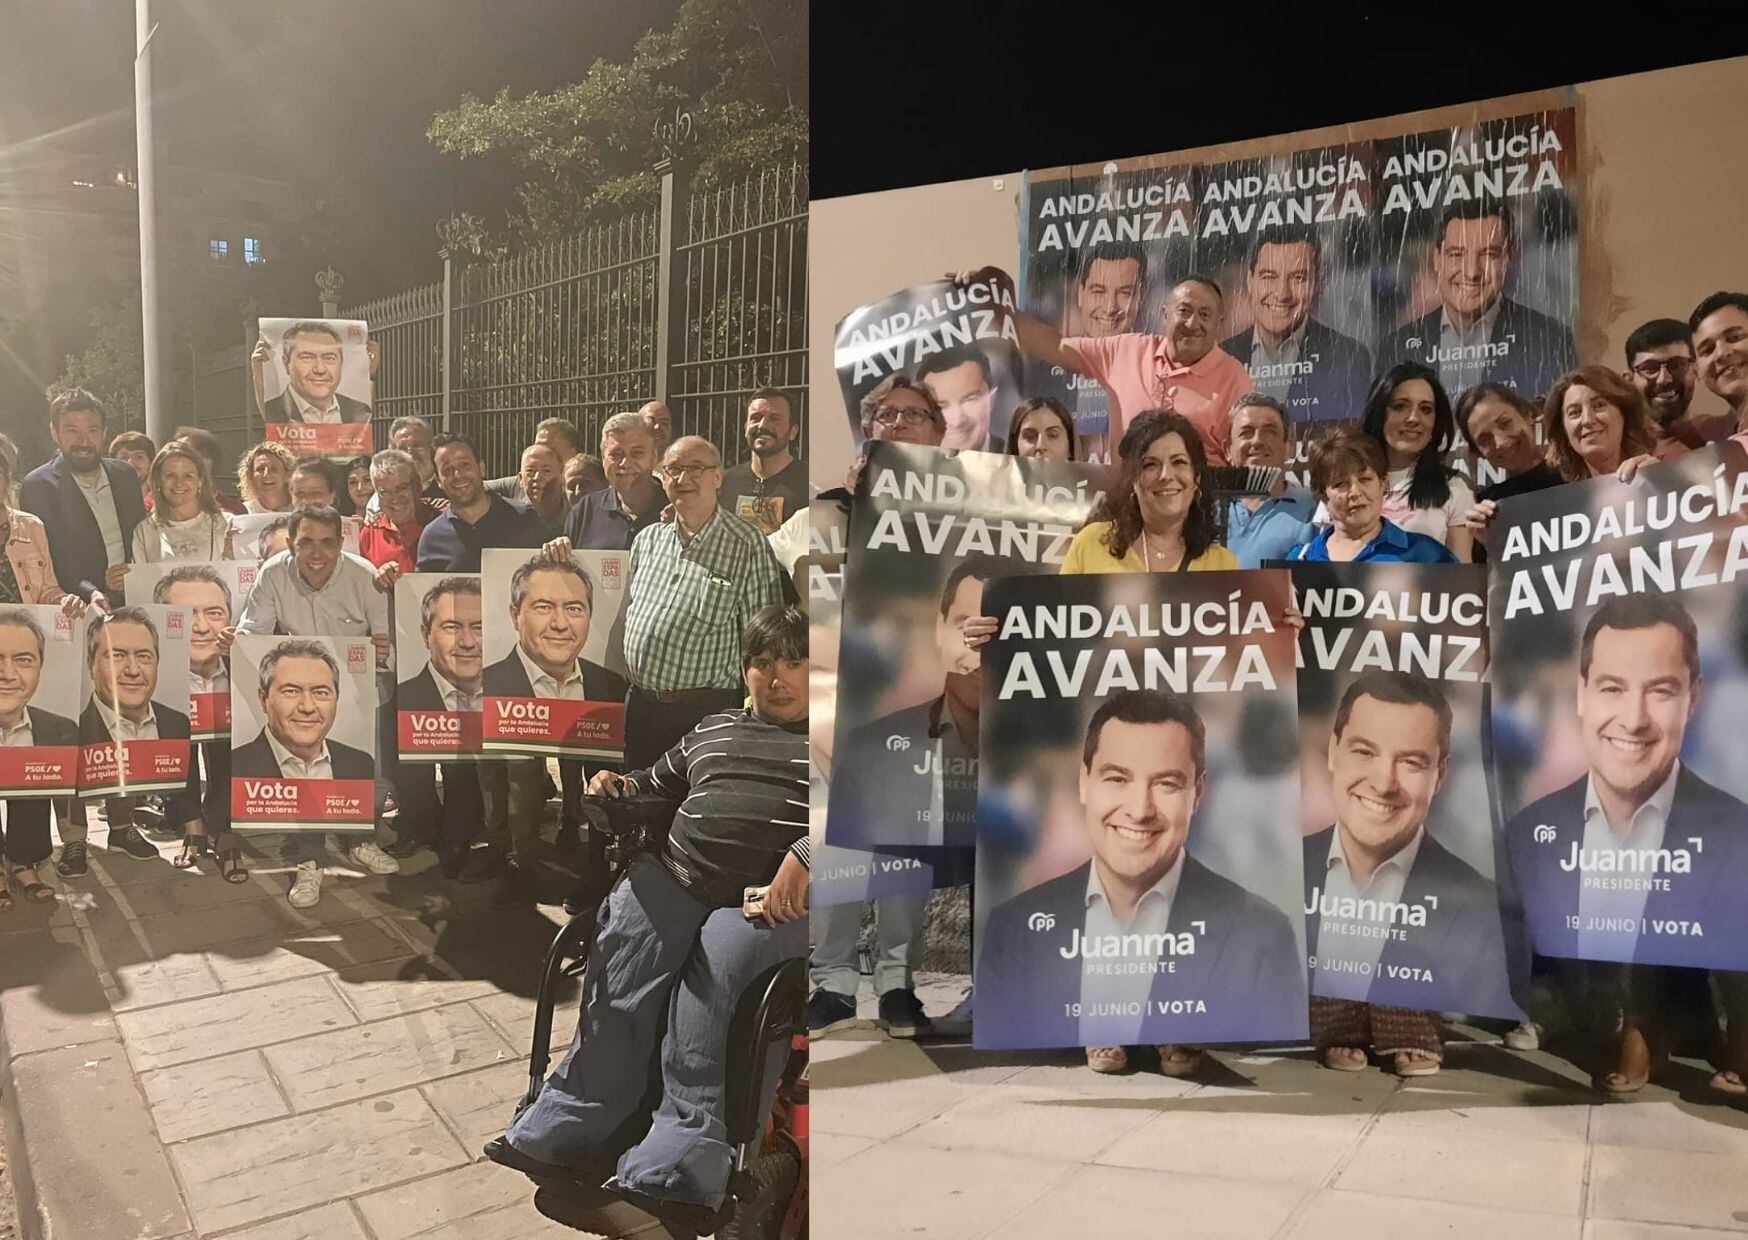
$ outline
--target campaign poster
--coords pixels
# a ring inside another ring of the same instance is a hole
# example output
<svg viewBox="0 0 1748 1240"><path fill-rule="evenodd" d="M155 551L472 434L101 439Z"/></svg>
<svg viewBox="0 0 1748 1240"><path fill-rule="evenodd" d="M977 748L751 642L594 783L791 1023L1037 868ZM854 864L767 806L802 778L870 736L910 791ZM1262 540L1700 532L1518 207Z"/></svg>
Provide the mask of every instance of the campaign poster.
<svg viewBox="0 0 1748 1240"><path fill-rule="evenodd" d="M280 512L236 514L229 517L232 534L232 554L235 559L262 564L278 552L287 549L290 543L289 525L294 512ZM362 523L360 517L342 516L342 550L359 556L359 533Z"/></svg>
<svg viewBox="0 0 1748 1240"><path fill-rule="evenodd" d="M1213 164L1198 179L1194 270L1216 281L1226 294L1222 348L1248 369L1253 389L1283 402L1299 425L1358 417L1374 372L1371 351L1376 322L1371 287L1374 229L1371 145L1353 143Z"/></svg>
<svg viewBox="0 0 1748 1240"><path fill-rule="evenodd" d="M1009 577L990 584L984 601L1001 626L985 653L975 915L976 1047L993 1049L1302 1039L1307 1031L1301 879L1293 630L1284 622L1290 593L1284 569L1235 572Z"/></svg>
<svg viewBox="0 0 1748 1240"><path fill-rule="evenodd" d="M79 789L81 796L119 796L180 789L187 783L190 769L192 729L187 671L191 662L190 614L186 608L151 604L129 605L88 619L84 633L86 702L79 718Z"/></svg>
<svg viewBox="0 0 1748 1240"><path fill-rule="evenodd" d="M976 842L977 756L982 677L978 652L965 645L962 621L984 614L983 595L994 577L1015 573L1057 573L1076 530L1084 523L1104 484L1105 472L1097 466L978 453L949 454L921 446L880 442L872 446L850 518L843 605L844 640L838 663L834 764L826 838L833 844L857 849L972 848Z"/></svg>
<svg viewBox="0 0 1748 1240"><path fill-rule="evenodd" d="M934 869L939 850L917 848L900 854L840 848L825 843L833 752L837 678L841 640L841 603L848 514L836 503L816 500L809 510L809 548L801 563L804 573L798 584L808 601L810 669L810 832L812 851L809 906L821 908L867 900L924 894L935 886Z"/></svg>
<svg viewBox="0 0 1748 1240"><path fill-rule="evenodd" d="M377 699L374 647L370 639L273 635L237 635L233 646L231 804L233 826L240 830L304 831L369 829L374 822L376 760L375 711Z"/></svg>
<svg viewBox="0 0 1748 1240"><path fill-rule="evenodd" d="M905 289L847 315L836 327L834 361L854 439L864 439L860 411L862 398L896 373L926 387L941 407L945 422L944 449L1001 449L1012 411L1022 398L1022 365L1017 329L1012 319L1016 294L1007 276L998 274L978 283L961 286L944 279Z"/></svg>
<svg viewBox="0 0 1748 1240"><path fill-rule="evenodd" d="M479 761L481 754L481 706L484 690L484 612L480 574L415 573L402 575L395 583L396 663L396 730L400 761L417 763Z"/></svg>
<svg viewBox="0 0 1748 1240"><path fill-rule="evenodd" d="M575 551L569 560L554 560L535 549L486 549L482 554L482 583L485 596L482 747L487 754L552 755L617 761L623 756L626 683L623 649L623 618L629 551Z"/></svg>
<svg viewBox="0 0 1748 1240"><path fill-rule="evenodd" d="M1024 179L1021 200L1022 236L1018 295L1021 311L1070 337L1103 337L1160 330L1162 309L1174 283L1195 270L1196 168L1188 166L1121 172L1111 163L1096 174ZM1109 397L1100 383L1030 356L1025 359L1025 396L1054 396L1072 411L1082 437L1103 436L1109 429Z"/></svg>
<svg viewBox="0 0 1748 1240"><path fill-rule="evenodd" d="M222 631L235 625L260 569L250 561L166 562L132 564L125 580L126 601L131 605L152 604L185 609L189 617L189 715L192 741L200 742L229 738L231 710L229 661L222 642Z"/></svg>
<svg viewBox="0 0 1748 1240"><path fill-rule="evenodd" d="M1748 717L1748 462L1738 444L1728 442L1640 472L1630 485L1609 477L1503 500L1490 538L1494 775L1515 886L1537 951L1547 956L1732 970L1748 969L1748 768L1740 754Z"/></svg>
<svg viewBox="0 0 1748 1240"><path fill-rule="evenodd" d="M1378 253L1373 290L1378 317L1377 370L1408 359L1433 367L1453 404L1464 390L1483 381L1501 382L1534 399L1546 393L1556 376L1578 364L1573 336L1578 310L1578 214L1572 189L1578 172L1576 109L1563 108L1375 141Z"/></svg>
<svg viewBox="0 0 1748 1240"><path fill-rule="evenodd" d="M372 392L366 323L361 320L260 318L256 360L259 367L259 399L267 439L287 445L296 455L316 455L345 460L373 452L371 421Z"/></svg>
<svg viewBox="0 0 1748 1240"><path fill-rule="evenodd" d="M1484 758L1485 686L1488 647L1484 565L1295 564L1291 575L1305 625L1299 635L1298 697L1307 963L1312 995L1415 1009L1520 1019L1508 985L1505 931L1496 877L1496 837Z"/></svg>
<svg viewBox="0 0 1748 1240"><path fill-rule="evenodd" d="M82 655L84 620L71 617L54 605L0 605L0 794L8 799L53 797L71 794L77 789L79 748L78 716L82 702Z"/></svg>

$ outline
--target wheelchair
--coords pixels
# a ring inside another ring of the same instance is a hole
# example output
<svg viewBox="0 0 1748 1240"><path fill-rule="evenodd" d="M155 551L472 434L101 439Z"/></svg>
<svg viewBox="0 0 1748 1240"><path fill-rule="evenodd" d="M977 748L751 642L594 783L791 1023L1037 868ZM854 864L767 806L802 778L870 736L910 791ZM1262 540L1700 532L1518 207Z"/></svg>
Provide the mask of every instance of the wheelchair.
<svg viewBox="0 0 1748 1240"><path fill-rule="evenodd" d="M792 959L761 973L735 1006L727 1037L725 1122L734 1160L723 1204L708 1218L689 1211L682 1218L632 1193L618 1192L602 1184L611 1167L560 1168L526 1159L499 1137L484 1147L487 1158L527 1175L537 1186L535 1205L543 1215L574 1230L607 1237L663 1235L685 1237L713 1234L720 1240L805 1240L808 1229L808 1043L805 1015L807 976L806 959ZM547 1076L557 993L565 980L584 976L600 903L640 854L660 850L677 807L673 800L643 796L612 798L584 796L582 809L590 830L604 840L606 884L587 893L583 910L559 930L545 957L539 985L529 1061L529 1086L516 1111L518 1115L538 1097ZM768 1117L761 1114L770 1057L780 1044L789 1048ZM646 1111L652 1111L660 1095L659 1066L653 1064Z"/></svg>

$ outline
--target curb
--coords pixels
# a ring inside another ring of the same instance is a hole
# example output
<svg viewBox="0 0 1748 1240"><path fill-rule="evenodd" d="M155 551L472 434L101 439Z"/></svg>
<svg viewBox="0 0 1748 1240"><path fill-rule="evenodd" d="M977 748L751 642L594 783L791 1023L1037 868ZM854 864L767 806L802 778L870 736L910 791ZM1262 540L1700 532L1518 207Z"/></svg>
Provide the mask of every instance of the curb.
<svg viewBox="0 0 1748 1240"><path fill-rule="evenodd" d="M3 1130L7 1153L7 1163L12 1177L20 1240L46 1240L47 1233L40 1211L38 1194L31 1162L27 1155L22 1115L20 1110L7 1022L0 1020L0 1126Z"/></svg>

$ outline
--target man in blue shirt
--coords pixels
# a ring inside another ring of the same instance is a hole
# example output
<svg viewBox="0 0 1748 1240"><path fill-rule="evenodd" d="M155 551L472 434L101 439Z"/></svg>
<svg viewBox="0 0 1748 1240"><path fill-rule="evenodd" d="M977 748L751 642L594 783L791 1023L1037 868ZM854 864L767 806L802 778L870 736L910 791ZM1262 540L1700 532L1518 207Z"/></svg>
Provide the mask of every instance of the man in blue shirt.
<svg viewBox="0 0 1748 1240"><path fill-rule="evenodd" d="M606 488L583 495L571 510L563 532L575 549L629 550L636 534L659 517L668 500L654 474L658 461L654 432L645 418L638 413L619 413L605 421L601 434L601 462L609 483Z"/></svg>
<svg viewBox="0 0 1748 1240"><path fill-rule="evenodd" d="M1244 568L1259 568L1264 561L1282 559L1316 535L1310 520L1317 503L1309 491L1288 482L1283 475L1268 495L1230 499L1228 504L1226 545ZM1234 466L1285 469L1292 439L1289 417L1283 402L1258 392L1242 396L1231 409L1229 456Z"/></svg>

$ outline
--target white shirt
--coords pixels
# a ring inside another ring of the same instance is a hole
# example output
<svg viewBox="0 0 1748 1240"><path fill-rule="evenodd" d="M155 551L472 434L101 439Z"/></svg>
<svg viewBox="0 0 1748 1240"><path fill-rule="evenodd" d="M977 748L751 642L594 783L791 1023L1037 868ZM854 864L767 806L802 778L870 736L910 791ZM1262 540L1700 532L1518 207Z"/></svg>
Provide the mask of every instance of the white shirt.
<svg viewBox="0 0 1748 1240"><path fill-rule="evenodd" d="M562 683L540 668L518 644L515 649L528 677L535 696L577 701L586 700L580 665L574 662L568 670Z"/></svg>
<svg viewBox="0 0 1748 1240"><path fill-rule="evenodd" d="M1638 942L1649 890L1596 890L1589 885L1589 877L1580 872L1578 944L1581 954L1593 959L1631 959ZM1617 834L1602 807L1596 791L1594 775L1587 777L1584 810L1584 835L1582 847L1585 852L1661 849L1681 767L1678 760L1658 790L1635 812L1623 836ZM1604 928L1613 918L1626 928L1612 930ZM1604 877L1636 877L1631 872Z"/></svg>
<svg viewBox="0 0 1748 1240"><path fill-rule="evenodd" d="M1148 972L1108 971L1104 965L1135 965L1139 961L1126 957L1083 961L1080 995L1083 1013L1090 1013L1096 1005L1141 1002L1141 1013L1116 1015L1081 1015L1080 1033L1084 1045L1129 1045L1139 1042L1146 1000L1150 998L1158 975ZM1082 934L1085 940L1114 935L1165 935L1185 864L1185 850L1180 846L1177 856L1165 874L1136 903L1134 914L1126 924L1116 915L1102 885L1096 859L1089 869ZM1164 969L1174 958L1167 956L1152 961Z"/></svg>
<svg viewBox="0 0 1748 1240"><path fill-rule="evenodd" d="M197 671L191 670L191 693L196 695L222 693L229 694L230 684L228 673L221 662L218 671L211 677L203 676Z"/></svg>
<svg viewBox="0 0 1748 1240"><path fill-rule="evenodd" d="M313 589L303 577L290 550L271 556L262 566L237 623L240 632L254 634L283 633L287 635L353 637L393 632L389 626L387 594L376 587L373 566L361 558L344 551L324 586Z"/></svg>
<svg viewBox="0 0 1748 1240"><path fill-rule="evenodd" d="M92 699L113 740L120 742L159 739L158 727L155 715L155 705L149 705L146 717L136 723L117 713L100 698L94 695Z"/></svg>
<svg viewBox="0 0 1748 1240"><path fill-rule="evenodd" d="M290 388L291 395L303 422L310 424L339 424L343 420L337 393L330 393L328 408L319 410L302 397L294 388Z"/></svg>
<svg viewBox="0 0 1748 1240"><path fill-rule="evenodd" d="M307 763L290 752L268 728L264 732L283 777L302 779L334 779L329 750L325 738L318 756L314 760Z"/></svg>
<svg viewBox="0 0 1748 1240"><path fill-rule="evenodd" d="M27 708L20 711L19 721L10 727L0 726L0 747L30 747L34 745L32 725Z"/></svg>
<svg viewBox="0 0 1748 1240"><path fill-rule="evenodd" d="M438 689L446 711L455 712L472 712L481 710L481 691L468 692L450 683L437 669L434 663L427 666L431 677Z"/></svg>
<svg viewBox="0 0 1748 1240"><path fill-rule="evenodd" d="M100 468L96 486L88 486L78 474L73 476L99 527L105 544L107 562L110 567L126 561L126 550L117 509L106 471Z"/></svg>
<svg viewBox="0 0 1748 1240"><path fill-rule="evenodd" d="M134 560L141 563L156 563L168 560L190 560L215 561L224 558L226 539L230 529L227 514L199 512L194 517L182 522L169 521L161 522L151 514L136 526L133 539Z"/></svg>
<svg viewBox="0 0 1748 1240"><path fill-rule="evenodd" d="M1332 927L1365 927L1379 932L1393 929L1385 909L1378 919L1324 919L1319 928L1317 958L1364 964L1364 972L1322 972L1318 989L1325 997L1364 1000L1376 974L1379 959L1389 939L1381 933L1361 934L1331 933ZM1381 905L1401 903L1407 880L1426 834L1422 823L1405 846L1379 865L1365 884L1356 884L1343 847L1339 824L1333 832L1322 889L1327 898L1377 901Z"/></svg>
<svg viewBox="0 0 1748 1240"><path fill-rule="evenodd" d="M1441 352L1438 370L1441 382L1447 392L1455 394L1481 381L1494 359L1479 347L1491 342L1495 326L1505 300L1501 296L1481 317L1467 329L1458 328L1452 321L1447 308L1441 311L1439 345ZM1461 353L1456 350L1478 350L1472 354Z"/></svg>

